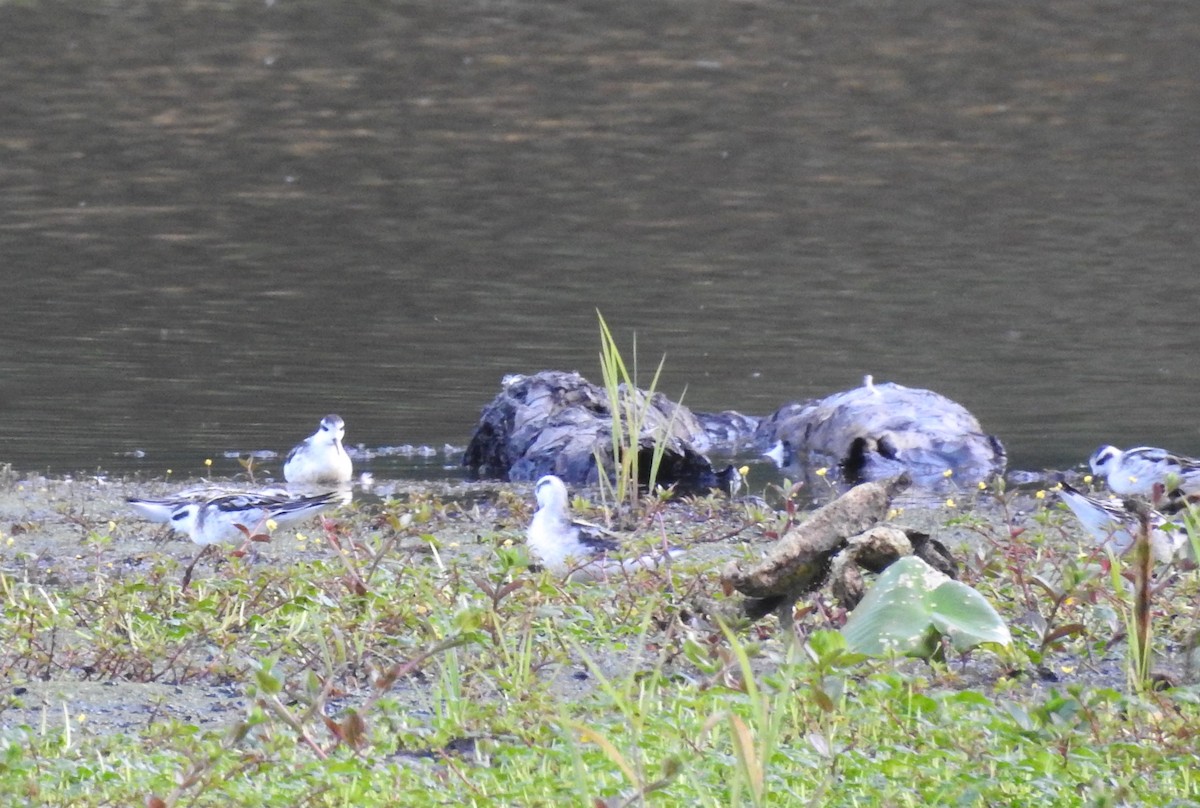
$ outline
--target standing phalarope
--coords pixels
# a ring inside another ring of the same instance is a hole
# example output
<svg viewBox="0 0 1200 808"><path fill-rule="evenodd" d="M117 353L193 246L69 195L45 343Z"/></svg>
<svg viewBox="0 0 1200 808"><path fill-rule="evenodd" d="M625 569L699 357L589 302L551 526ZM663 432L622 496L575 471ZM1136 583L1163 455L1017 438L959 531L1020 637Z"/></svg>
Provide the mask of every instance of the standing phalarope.
<svg viewBox="0 0 1200 808"><path fill-rule="evenodd" d="M196 544L203 546L245 539L246 535L238 527L243 527L252 533L260 531L269 519L280 525L299 521L343 500L336 491L312 496L296 496L283 493L225 494L201 499L190 497L156 500L129 498L128 503L134 510L153 521L168 523L175 531L185 534ZM169 511L166 519L160 518L165 510Z"/></svg>
<svg viewBox="0 0 1200 808"><path fill-rule="evenodd" d="M157 499L127 497L127 504L145 520L157 523L171 523L174 512L183 506L192 503L200 504L223 497L239 496L248 498L261 497L278 497L286 499L296 497L283 487L274 487L254 492L247 492L210 484L181 491L167 498Z"/></svg>
<svg viewBox="0 0 1200 808"><path fill-rule="evenodd" d="M1123 451L1113 446L1101 446L1088 461L1094 475L1104 477L1111 491L1120 495L1152 496L1155 483L1163 484L1169 494L1180 492L1187 494L1200 493L1200 459L1177 455L1156 447L1136 447Z"/></svg>
<svg viewBox="0 0 1200 808"><path fill-rule="evenodd" d="M566 485L558 476L548 475L539 479L535 486L535 495L539 506L527 531L528 545L546 569L555 574L568 574L573 579L599 579L615 573L632 571L640 567L654 569L664 560L664 555L648 555L633 559L622 560L617 555L621 547L614 538L595 526L574 521L570 518ZM675 557L683 551L674 548L667 551L666 557Z"/></svg>
<svg viewBox="0 0 1200 808"><path fill-rule="evenodd" d="M283 469L284 476L288 483L307 485L334 485L350 483L353 471L352 462L342 443L345 432L344 420L334 413L323 417L316 432L294 447L287 456Z"/></svg>
<svg viewBox="0 0 1200 808"><path fill-rule="evenodd" d="M1118 500L1101 500L1087 495L1062 482L1059 497L1067 505L1097 544L1110 546L1117 554L1124 554L1133 546L1139 527L1139 518ZM1182 525L1171 521L1156 511L1152 511L1150 522L1150 543L1156 559L1161 562L1169 561L1188 544L1188 535Z"/></svg>

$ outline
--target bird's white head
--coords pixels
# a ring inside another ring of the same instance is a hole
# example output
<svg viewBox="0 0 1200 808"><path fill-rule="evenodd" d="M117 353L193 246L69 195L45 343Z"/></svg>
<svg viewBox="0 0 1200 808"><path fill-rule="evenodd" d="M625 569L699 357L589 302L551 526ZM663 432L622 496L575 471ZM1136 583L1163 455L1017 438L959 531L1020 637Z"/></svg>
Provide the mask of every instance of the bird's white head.
<svg viewBox="0 0 1200 808"><path fill-rule="evenodd" d="M535 486L535 494L539 509L548 509L562 512L566 512L568 501L568 492L565 484L559 477L552 475L546 475L538 480Z"/></svg>
<svg viewBox="0 0 1200 808"><path fill-rule="evenodd" d="M201 503L193 502L177 507L170 515L170 524L173 529L185 534L191 535L196 528L198 518L201 507Z"/></svg>
<svg viewBox="0 0 1200 808"><path fill-rule="evenodd" d="M1110 445L1099 447L1091 457L1089 461L1090 468L1095 475L1107 476L1114 466L1119 460L1122 454L1122 451Z"/></svg>
<svg viewBox="0 0 1200 808"><path fill-rule="evenodd" d="M331 414L324 417L320 423L319 434L331 443L340 443L344 437L345 431L345 425L343 419L339 416L335 414Z"/></svg>

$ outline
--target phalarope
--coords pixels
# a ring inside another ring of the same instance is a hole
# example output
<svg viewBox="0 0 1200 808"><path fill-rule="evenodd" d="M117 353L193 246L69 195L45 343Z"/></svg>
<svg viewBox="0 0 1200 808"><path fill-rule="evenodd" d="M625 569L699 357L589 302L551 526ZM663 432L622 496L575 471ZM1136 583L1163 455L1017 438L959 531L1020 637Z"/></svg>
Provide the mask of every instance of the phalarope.
<svg viewBox="0 0 1200 808"><path fill-rule="evenodd" d="M541 563L551 572L557 574L570 573L571 579L600 579L616 573L632 571L640 567L654 569L664 560L664 555L648 555L633 559L620 559L617 555L621 549L618 542L595 526L574 521L570 518L566 485L558 476L546 475L535 484L535 493L539 508L527 530L528 545ZM665 555L673 558L683 551L672 548Z"/></svg>
<svg viewBox="0 0 1200 808"><path fill-rule="evenodd" d="M1104 477L1110 489L1116 494L1152 496L1155 483L1174 487L1167 490L1168 494L1179 492L1186 494L1200 493L1200 459L1177 455L1156 447L1136 447L1124 451L1107 445L1099 448L1088 461L1094 475Z"/></svg>
<svg viewBox="0 0 1200 808"><path fill-rule="evenodd" d="M129 497L126 502L145 520L157 523L170 523L174 512L181 507L190 503L204 503L217 498L239 496L249 498L267 496L276 496L284 498L295 498L285 488L275 487L253 492L246 492L214 485L205 485L196 488L186 489L166 498L156 499Z"/></svg>
<svg viewBox="0 0 1200 808"><path fill-rule="evenodd" d="M176 531L185 534L196 544L204 546L246 538L239 526L253 532L261 529L268 520L283 524L302 520L331 505L340 503L343 498L336 491L312 496L296 496L283 493L227 494L201 499L189 497L157 500L128 498L129 505L151 521L166 522ZM165 508L170 512L166 519L161 518Z"/></svg>
<svg viewBox="0 0 1200 808"><path fill-rule="evenodd" d="M796 460L794 451L789 440L779 439L767 451L762 452L762 456L768 458L773 462L777 469L783 469L794 464Z"/></svg>
<svg viewBox="0 0 1200 808"><path fill-rule="evenodd" d="M1087 495L1065 483L1061 483L1060 499L1068 506L1082 525L1098 544L1111 546L1117 554L1124 554L1133 546L1139 527L1139 518L1118 500L1101 500ZM1188 544L1188 535L1182 525L1171 521L1156 511L1152 511L1150 523L1150 543L1156 559L1161 562L1169 561Z"/></svg>
<svg viewBox="0 0 1200 808"><path fill-rule="evenodd" d="M284 477L289 483L305 485L334 485L350 483L353 471L352 462L342 443L345 432L344 420L336 414L329 414L322 419L317 431L292 449L286 458L283 469Z"/></svg>

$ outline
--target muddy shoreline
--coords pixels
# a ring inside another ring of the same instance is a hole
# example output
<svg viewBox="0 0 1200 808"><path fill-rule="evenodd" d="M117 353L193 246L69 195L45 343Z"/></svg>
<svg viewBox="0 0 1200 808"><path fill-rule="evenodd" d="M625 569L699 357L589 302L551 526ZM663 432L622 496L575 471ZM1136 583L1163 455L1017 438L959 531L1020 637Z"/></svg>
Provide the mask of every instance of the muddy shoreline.
<svg viewBox="0 0 1200 808"><path fill-rule="evenodd" d="M174 481L52 478L8 472L0 483L0 571L11 606L19 591L34 591L52 603L60 592L94 586L98 593L138 581L168 589L178 587L178 574L196 553L195 546L168 533L163 526L139 521L124 504L127 496L161 496L190 484ZM142 733L168 718L205 729L238 721L247 708L246 683L229 674L230 667L249 670L249 659L214 665L213 675L194 671L181 680L171 667L136 681L128 676L108 677L88 664L86 647L69 654L45 648L49 661L42 666L9 654L3 680L7 692L0 720L7 727L26 725L40 732L70 728L77 733ZM344 541L378 532L388 513L433 513L421 529L388 545L388 554L409 560L408 567L458 570L465 575L481 575L498 551L520 546L531 509L528 485L487 482L385 483L378 492L359 493L354 504L330 515ZM731 557L755 558L769 545L779 490L752 484L749 495L731 501L727 498L689 499L663 506L653 520L653 532L688 551L679 568L715 593L719 568ZM998 498L973 489L952 494L908 494L896 501L896 522L933 533L970 568L998 551L980 536L1009 535L1045 516L1046 492L1024 491L1001 505ZM329 559L332 551L315 522L293 530L280 529L253 557L206 560L196 570L199 591L238 575L247 581ZM1122 675L1120 651L1090 662L1086 678L1119 686ZM582 665L567 664L549 672L568 696L590 688ZM397 695L417 713L429 709L427 689L415 678L397 684ZM626 660L616 650L600 663L618 671ZM57 636L57 643L86 643L82 628L77 637ZM1078 528L1058 514L1065 540ZM362 693L346 692L343 701L350 705ZM187 596L180 596L179 608L187 608Z"/></svg>

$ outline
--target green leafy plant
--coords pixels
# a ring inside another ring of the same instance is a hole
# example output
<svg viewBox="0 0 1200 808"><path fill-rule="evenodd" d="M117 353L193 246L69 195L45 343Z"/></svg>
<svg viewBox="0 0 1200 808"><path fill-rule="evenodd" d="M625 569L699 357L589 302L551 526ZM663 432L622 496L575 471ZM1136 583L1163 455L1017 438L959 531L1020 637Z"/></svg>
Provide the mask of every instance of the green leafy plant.
<svg viewBox="0 0 1200 808"><path fill-rule="evenodd" d="M918 557L908 556L897 561L880 574L874 586L850 616L842 630L850 650L871 655L899 654L930 658L940 651L942 637L947 637L955 650L964 651L985 643L1007 646L1011 644L1011 636L1005 622L977 591L935 570Z"/></svg>

